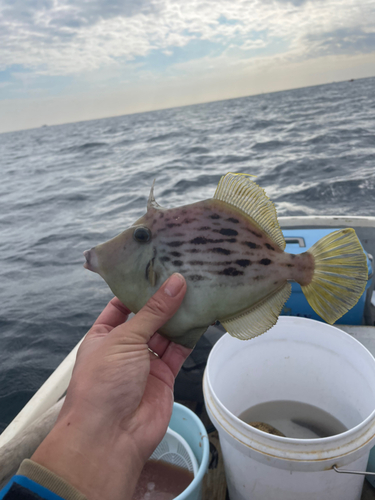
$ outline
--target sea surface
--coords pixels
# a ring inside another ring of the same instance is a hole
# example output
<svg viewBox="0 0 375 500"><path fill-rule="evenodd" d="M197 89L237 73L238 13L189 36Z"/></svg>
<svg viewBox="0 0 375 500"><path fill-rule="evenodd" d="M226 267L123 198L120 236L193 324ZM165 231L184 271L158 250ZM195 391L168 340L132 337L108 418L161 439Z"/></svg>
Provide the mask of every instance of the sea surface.
<svg viewBox="0 0 375 500"><path fill-rule="evenodd" d="M0 141L0 432L5 427L86 332L112 295L104 281L97 275L84 269L83 251L118 234L144 213L152 181L156 179L155 192L158 203L166 207L178 206L212 197L220 177L229 171L252 174L274 202L279 215L349 214L354 215L375 215L375 78L358 80L165 110L1 134Z"/></svg>

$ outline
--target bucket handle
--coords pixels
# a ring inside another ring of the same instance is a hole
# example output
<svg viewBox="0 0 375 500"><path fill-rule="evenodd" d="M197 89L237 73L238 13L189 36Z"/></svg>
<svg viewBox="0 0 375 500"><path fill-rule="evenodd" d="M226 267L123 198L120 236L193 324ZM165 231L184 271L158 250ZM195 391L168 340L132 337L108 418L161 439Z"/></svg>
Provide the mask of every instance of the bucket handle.
<svg viewBox="0 0 375 500"><path fill-rule="evenodd" d="M335 472L344 474L348 474L363 475L375 476L375 472L371 472L353 471L338 469L336 465L333 465L332 469L336 471Z"/></svg>
<svg viewBox="0 0 375 500"><path fill-rule="evenodd" d="M303 237L284 237L286 243L289 244L298 244L300 248L301 247L306 247L305 240Z"/></svg>

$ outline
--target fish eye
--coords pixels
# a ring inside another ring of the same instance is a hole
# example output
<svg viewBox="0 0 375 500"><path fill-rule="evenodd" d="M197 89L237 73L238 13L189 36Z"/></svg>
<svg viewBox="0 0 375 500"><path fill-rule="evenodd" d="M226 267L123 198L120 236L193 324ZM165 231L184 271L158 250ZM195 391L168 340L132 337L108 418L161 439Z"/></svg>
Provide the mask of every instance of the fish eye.
<svg viewBox="0 0 375 500"><path fill-rule="evenodd" d="M148 228L144 227L139 227L137 228L136 228L133 234L134 239L138 242L141 243L145 243L151 240L151 232Z"/></svg>

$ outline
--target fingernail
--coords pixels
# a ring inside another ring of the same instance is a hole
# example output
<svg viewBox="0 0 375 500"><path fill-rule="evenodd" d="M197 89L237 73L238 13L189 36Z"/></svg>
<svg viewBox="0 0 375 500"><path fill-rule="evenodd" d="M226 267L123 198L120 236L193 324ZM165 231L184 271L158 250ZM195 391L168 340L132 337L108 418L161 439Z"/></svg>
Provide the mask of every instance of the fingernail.
<svg viewBox="0 0 375 500"><path fill-rule="evenodd" d="M183 277L178 273L174 273L167 281L165 286L164 291L168 296L175 297L179 293L183 286L184 282Z"/></svg>

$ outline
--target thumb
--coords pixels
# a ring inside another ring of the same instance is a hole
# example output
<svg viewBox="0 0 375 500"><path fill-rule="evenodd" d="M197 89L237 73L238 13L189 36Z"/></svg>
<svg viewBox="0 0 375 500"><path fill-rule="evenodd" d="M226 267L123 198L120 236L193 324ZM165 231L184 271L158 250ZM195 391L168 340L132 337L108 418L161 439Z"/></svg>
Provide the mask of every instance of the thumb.
<svg viewBox="0 0 375 500"><path fill-rule="evenodd" d="M145 305L131 320L127 322L127 328L144 342L147 343L155 332L165 324L177 311L180 306L185 295L187 286L184 277L178 273L173 273L160 288L148 301Z"/></svg>

